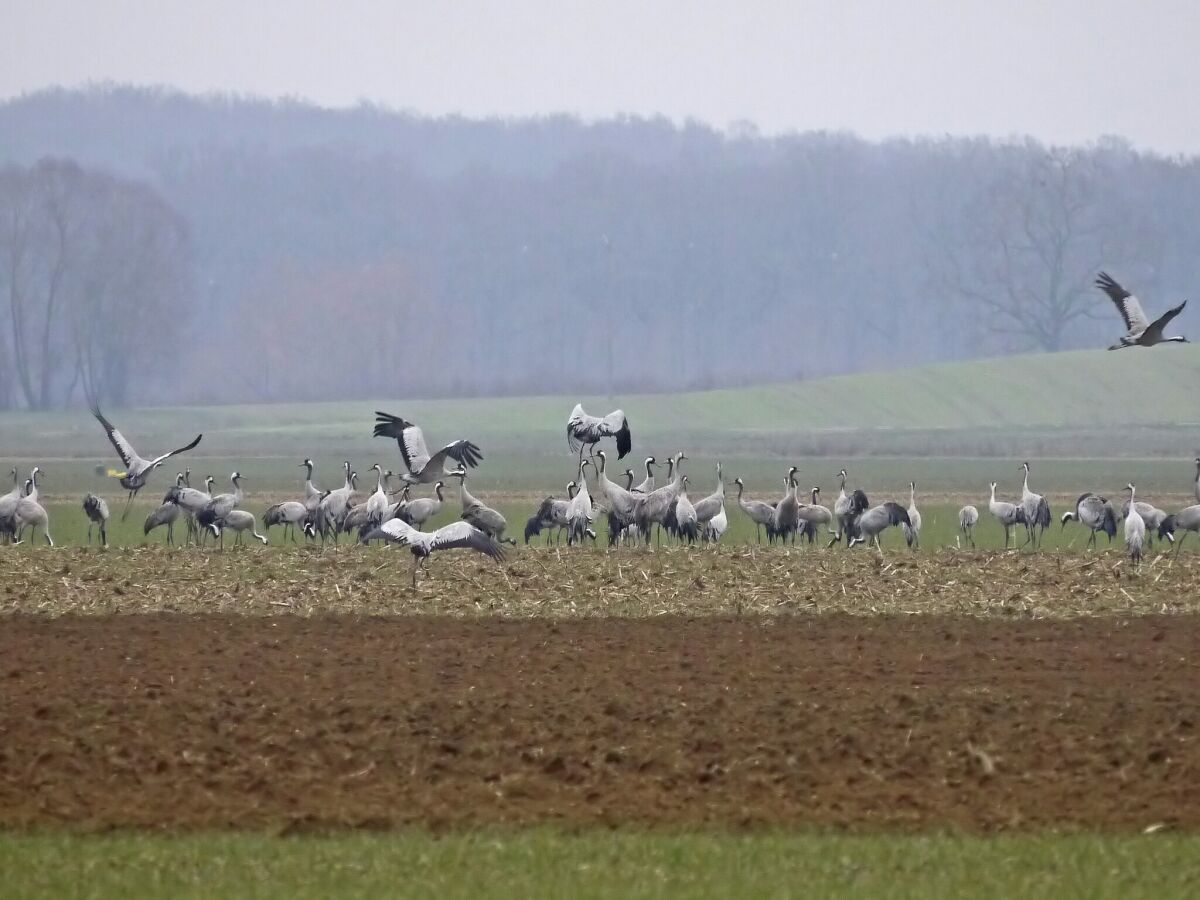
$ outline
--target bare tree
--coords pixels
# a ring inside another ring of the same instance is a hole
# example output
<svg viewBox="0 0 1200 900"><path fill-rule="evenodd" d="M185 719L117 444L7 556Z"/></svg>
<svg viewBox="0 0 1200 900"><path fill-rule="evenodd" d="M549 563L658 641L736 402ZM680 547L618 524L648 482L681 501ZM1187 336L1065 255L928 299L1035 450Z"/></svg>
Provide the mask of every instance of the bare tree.
<svg viewBox="0 0 1200 900"><path fill-rule="evenodd" d="M1153 242L1126 203L1109 186L1109 178L1096 154L1079 149L1045 149L1028 146L1005 166L975 202L967 205L958 235L942 235L946 264L943 277L953 291L979 305L986 314L981 326L1005 344L1054 351L1065 347L1071 325L1082 319L1108 315L1111 311L1099 302L1092 283L1099 268L1115 265L1125 270L1143 264Z"/></svg>
<svg viewBox="0 0 1200 900"><path fill-rule="evenodd" d="M29 169L10 167L0 172L0 304L7 305L1 363L10 362L11 377L25 408L43 410L69 401L81 384L88 397L124 403L136 365L147 360L158 342L176 332L188 292L186 233L181 219L146 186L83 170L70 160L44 160Z"/></svg>

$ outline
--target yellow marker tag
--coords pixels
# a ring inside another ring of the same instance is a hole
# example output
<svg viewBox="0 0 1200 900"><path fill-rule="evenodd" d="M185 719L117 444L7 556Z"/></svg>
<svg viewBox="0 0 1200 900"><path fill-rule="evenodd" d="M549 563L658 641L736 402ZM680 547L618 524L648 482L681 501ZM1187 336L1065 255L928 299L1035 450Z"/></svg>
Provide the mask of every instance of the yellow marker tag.
<svg viewBox="0 0 1200 900"><path fill-rule="evenodd" d="M110 468L107 472L107 477L118 478L122 478L126 476L128 472L115 470Z"/></svg>

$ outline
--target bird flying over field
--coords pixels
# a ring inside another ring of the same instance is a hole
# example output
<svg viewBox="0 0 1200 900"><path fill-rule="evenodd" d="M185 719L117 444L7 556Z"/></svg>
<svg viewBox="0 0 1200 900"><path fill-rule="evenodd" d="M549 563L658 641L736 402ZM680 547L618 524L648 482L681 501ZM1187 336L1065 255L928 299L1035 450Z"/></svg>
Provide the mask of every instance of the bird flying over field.
<svg viewBox="0 0 1200 900"><path fill-rule="evenodd" d="M377 437L391 437L396 439L407 471L399 475L404 481L411 484L434 483L456 470L446 463L452 459L464 467L476 467L483 458L480 448L470 441L460 439L446 445L431 456L427 449L423 433L420 427L398 416L376 411L377 419L373 434Z"/></svg>
<svg viewBox="0 0 1200 900"><path fill-rule="evenodd" d="M587 414L581 404L576 404L569 417L567 424L567 436L569 449L579 451L581 461L585 446L593 446L606 436L615 438L619 460L630 452L632 444L628 420L623 411L618 409L603 417L598 417Z"/></svg>
<svg viewBox="0 0 1200 900"><path fill-rule="evenodd" d="M1112 299L1121 315L1127 329L1127 334L1107 349L1112 350L1135 346L1149 347L1160 343L1173 342L1187 343L1186 337L1180 336L1164 337L1163 330L1186 306L1186 300L1168 311L1152 322L1148 320L1137 297L1125 289L1105 272L1100 272L1095 284Z"/></svg>
<svg viewBox="0 0 1200 900"><path fill-rule="evenodd" d="M109 421L102 413L98 405L92 404L91 411L104 429L107 436L126 468L125 472L120 474L120 485L130 492L122 520L128 515L129 508L135 495L144 486L150 474L172 456L194 449L201 441L203 435L197 435L195 439L188 444L148 460L141 457L126 438Z"/></svg>

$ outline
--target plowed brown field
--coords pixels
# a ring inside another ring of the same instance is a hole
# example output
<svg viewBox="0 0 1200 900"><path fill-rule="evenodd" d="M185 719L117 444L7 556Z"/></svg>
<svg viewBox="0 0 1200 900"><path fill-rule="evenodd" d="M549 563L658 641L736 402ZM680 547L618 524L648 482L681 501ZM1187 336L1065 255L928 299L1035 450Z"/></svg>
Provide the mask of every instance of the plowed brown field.
<svg viewBox="0 0 1200 900"><path fill-rule="evenodd" d="M1049 826L1141 828L1154 824L1200 826L1200 616L1018 621L932 616L532 620L326 617L199 617L160 615L44 618L16 615L0 620L0 825L251 827L466 825L486 823L800 825L992 829Z"/></svg>

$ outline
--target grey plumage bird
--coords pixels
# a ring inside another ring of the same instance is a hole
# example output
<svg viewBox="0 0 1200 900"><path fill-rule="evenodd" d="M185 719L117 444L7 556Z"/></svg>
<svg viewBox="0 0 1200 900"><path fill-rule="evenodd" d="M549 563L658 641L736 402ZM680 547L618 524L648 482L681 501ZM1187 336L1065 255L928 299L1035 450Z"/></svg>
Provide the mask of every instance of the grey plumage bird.
<svg viewBox="0 0 1200 900"><path fill-rule="evenodd" d="M89 521L88 530L88 544L91 545L93 527L98 527L99 536L102 546L107 547L107 522L109 518L109 507L104 499L92 493L88 493L83 499L82 507Z"/></svg>
<svg viewBox="0 0 1200 900"><path fill-rule="evenodd" d="M1174 544L1176 553L1186 538L1186 532L1195 532L1200 533L1200 504L1195 504L1187 507L1174 514L1167 516L1158 527L1158 536ZM1178 542L1175 541L1175 535L1181 530L1185 532Z"/></svg>
<svg viewBox="0 0 1200 900"><path fill-rule="evenodd" d="M197 522L200 528L212 530L215 536L220 532L212 527L222 528L224 519L231 511L240 506L244 498L244 494L241 484L242 475L236 471L231 474L230 479L233 490L212 497L202 510L197 515Z"/></svg>
<svg viewBox="0 0 1200 900"><path fill-rule="evenodd" d="M235 533L234 546L242 546L244 532L248 531L265 546L268 542L268 538L256 531L256 519L249 511L234 508L230 510L222 516L219 522L212 523L209 527L220 540L223 549L224 532L232 529Z"/></svg>
<svg viewBox="0 0 1200 900"><path fill-rule="evenodd" d="M457 477L460 481L460 498L462 510L459 518L493 538L500 543L509 543L516 546L516 540L504 536L508 525L502 514L482 503L469 492L466 484L468 476L464 469L449 473L451 477Z"/></svg>
<svg viewBox="0 0 1200 900"><path fill-rule="evenodd" d="M126 438L110 422L102 413L98 405L92 404L91 411L102 426L110 442L125 466L125 471L120 478L120 485L129 492L122 520L127 517L131 503L140 489L144 487L149 476L168 459L174 456L194 449L201 441L202 435L198 434L194 440L188 444L167 452L151 459L141 457Z"/></svg>
<svg viewBox="0 0 1200 900"><path fill-rule="evenodd" d="M857 516L851 526L853 533L850 540L850 546L860 543L874 544L876 548L881 549L879 535L888 527L899 525L911 525L907 510L897 503L889 501L872 508Z"/></svg>
<svg viewBox="0 0 1200 900"><path fill-rule="evenodd" d="M963 542L968 544L973 550L976 546L973 534L974 528L977 524L979 520L979 510L973 505L966 505L960 509L958 518L960 531L962 535Z"/></svg>
<svg viewBox="0 0 1200 900"><path fill-rule="evenodd" d="M1127 549L1135 566L1140 565L1144 550L1146 529L1145 523L1137 512L1135 500L1135 485L1131 482L1127 486L1130 496L1129 509L1124 521L1124 536Z"/></svg>
<svg viewBox="0 0 1200 900"><path fill-rule="evenodd" d="M1088 547L1095 547L1098 533L1105 533L1111 542L1117 531L1115 511L1107 499L1088 491L1078 497L1073 511L1065 511L1060 520L1063 528L1068 521L1076 521L1089 529Z"/></svg>
<svg viewBox="0 0 1200 900"><path fill-rule="evenodd" d="M656 481L653 469L656 464L656 459L652 456L647 456L644 462L646 473L645 479L635 487L631 488L631 492L645 495L656 489Z"/></svg>
<svg viewBox="0 0 1200 900"><path fill-rule="evenodd" d="M1024 521L1027 531L1027 539L1026 544L1031 544L1034 550L1038 549L1046 528L1050 526L1051 516L1049 505L1043 496L1032 491L1029 487L1030 464L1025 461L1020 468L1024 471L1024 477L1021 500L1021 508L1024 515Z"/></svg>
<svg viewBox="0 0 1200 900"><path fill-rule="evenodd" d="M910 503L907 511L910 522L902 527L907 546L914 549L919 549L919 540L922 521L921 515L915 503L915 482L910 482Z"/></svg>
<svg viewBox="0 0 1200 900"><path fill-rule="evenodd" d="M26 481L24 496L20 498L13 513L15 532L19 537L25 528L30 528L30 540L35 541L37 529L42 528L44 538L49 546L54 546L48 527L48 514L38 501L38 496L35 477Z"/></svg>
<svg viewBox="0 0 1200 900"><path fill-rule="evenodd" d="M182 513L180 506L171 499L167 498L160 505L149 513L144 522L143 529L144 535L148 535L156 528L166 525L166 542L168 546L173 545L173 530L174 524Z"/></svg>
<svg viewBox="0 0 1200 900"><path fill-rule="evenodd" d="M1163 333L1165 326L1184 310L1187 300L1168 311L1152 322L1147 318L1137 297L1130 293L1105 272L1101 272L1095 282L1096 286L1106 293L1116 306L1127 329L1127 334L1121 337L1118 343L1110 346L1109 350L1138 346L1147 347L1170 342L1187 343L1186 337L1180 336L1165 337Z"/></svg>
<svg viewBox="0 0 1200 900"><path fill-rule="evenodd" d="M581 404L576 404L568 418L567 427L568 448L574 451L578 450L580 459L582 459L584 449L598 444L603 438L610 437L615 439L619 459L624 458L631 450L631 434L627 417L621 409L616 410L603 417L592 416L586 413Z"/></svg>
<svg viewBox="0 0 1200 900"><path fill-rule="evenodd" d="M423 433L420 427L397 416L377 411L374 437L390 437L396 439L406 470L399 475L405 482L432 484L459 468L475 468L483 458L479 447L470 441L461 439L448 444L431 455L428 451ZM449 465L452 459L458 466Z"/></svg>
<svg viewBox="0 0 1200 900"><path fill-rule="evenodd" d="M414 499L409 501L401 518L419 530L430 521L441 511L444 501L444 482L440 481L435 483L433 496Z"/></svg>
<svg viewBox="0 0 1200 900"><path fill-rule="evenodd" d="M684 475L680 480L680 490L676 500L675 512L676 522L676 530L681 541L686 539L689 544L693 544L699 539L700 531L696 509L688 497L687 488L689 481L688 475Z"/></svg>
<svg viewBox="0 0 1200 900"><path fill-rule="evenodd" d="M739 507L750 520L755 523L758 542L761 543L763 526L771 527L774 519L775 509L771 504L756 500L749 500L744 497L744 480L739 476L734 481L738 488L737 495L737 502Z"/></svg>
<svg viewBox="0 0 1200 900"><path fill-rule="evenodd" d="M269 534L271 526L283 525L283 538L285 542L290 532L293 543L297 543L296 533L297 527L303 529L309 515L308 509L305 503L301 501L293 500L274 504L266 509L263 514L264 530Z"/></svg>
<svg viewBox="0 0 1200 900"><path fill-rule="evenodd" d="M366 541L381 539L409 547L414 560L412 579L413 588L417 588L417 575L428 557L439 551L459 548L470 549L483 554L499 563L503 562L505 557L503 549L495 538L465 521L453 522L433 532L421 532L400 519L392 519L362 536L361 540Z"/></svg>
<svg viewBox="0 0 1200 900"><path fill-rule="evenodd" d="M997 482L990 482L991 493L989 503L989 511L1004 529L1005 541L1005 549L1009 548L1011 530L1015 524L1024 524L1024 515L1021 507L1010 502L997 500L996 496Z"/></svg>

